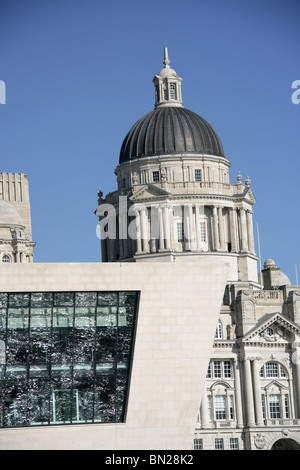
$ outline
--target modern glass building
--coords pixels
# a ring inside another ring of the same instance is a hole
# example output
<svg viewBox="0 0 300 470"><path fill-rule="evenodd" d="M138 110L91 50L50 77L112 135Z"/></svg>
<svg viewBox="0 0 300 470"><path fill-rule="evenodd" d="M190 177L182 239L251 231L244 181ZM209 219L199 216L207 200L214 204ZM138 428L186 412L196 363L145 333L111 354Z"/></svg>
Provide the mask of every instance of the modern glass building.
<svg viewBox="0 0 300 470"><path fill-rule="evenodd" d="M0 293L0 368L1 374L0 397L0 426L7 427L88 423L112 423L123 422L125 417L129 379L134 346L134 338L138 301L138 292L95 292L43 292L21 293Z"/></svg>

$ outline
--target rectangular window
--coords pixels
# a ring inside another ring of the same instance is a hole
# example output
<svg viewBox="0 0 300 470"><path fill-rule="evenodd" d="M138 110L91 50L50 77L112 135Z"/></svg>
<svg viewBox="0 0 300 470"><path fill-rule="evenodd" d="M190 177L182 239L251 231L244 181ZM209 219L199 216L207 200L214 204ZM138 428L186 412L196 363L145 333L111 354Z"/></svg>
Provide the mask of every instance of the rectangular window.
<svg viewBox="0 0 300 470"><path fill-rule="evenodd" d="M280 368L280 376L282 377L286 377L286 375L285 371L281 365Z"/></svg>
<svg viewBox="0 0 300 470"><path fill-rule="evenodd" d="M159 171L153 171L152 174L152 180L154 183L158 183L159 181Z"/></svg>
<svg viewBox="0 0 300 470"><path fill-rule="evenodd" d="M273 419L277 419L281 417L280 414L280 395L276 394L271 394L273 395L269 395L269 406L270 418Z"/></svg>
<svg viewBox="0 0 300 470"><path fill-rule="evenodd" d="M265 396L263 395L261 395L262 405L262 409L263 419L267 418L266 417L265 408Z"/></svg>
<svg viewBox="0 0 300 470"><path fill-rule="evenodd" d="M224 378L231 378L231 366L230 361L224 361Z"/></svg>
<svg viewBox="0 0 300 470"><path fill-rule="evenodd" d="M214 398L215 414L216 420L225 420L226 418L226 396L224 395L216 395Z"/></svg>
<svg viewBox="0 0 300 470"><path fill-rule="evenodd" d="M201 242L206 242L206 223L204 222L200 222L200 232Z"/></svg>
<svg viewBox="0 0 300 470"><path fill-rule="evenodd" d="M79 292L9 293L0 294L0 353L1 363L6 365L1 369L0 406L0 427L33 426L61 424L123 422L126 409L130 368L132 358L134 331L136 321L138 292L94 292Z"/></svg>
<svg viewBox="0 0 300 470"><path fill-rule="evenodd" d="M219 361L215 361L213 362L214 370L214 378L221 378L221 362Z"/></svg>
<svg viewBox="0 0 300 470"><path fill-rule="evenodd" d="M197 182L201 182L202 180L202 170L200 169L195 169L195 181Z"/></svg>
<svg viewBox="0 0 300 470"><path fill-rule="evenodd" d="M181 223L177 223L177 241L180 242L184 242L184 223L180 222Z"/></svg>
<svg viewBox="0 0 300 470"><path fill-rule="evenodd" d="M273 362L269 362L265 364L266 377L278 377L278 364Z"/></svg>
<svg viewBox="0 0 300 470"><path fill-rule="evenodd" d="M233 395L230 395L229 398L229 408L230 406L229 413L230 419L233 420L234 418L234 410L233 399Z"/></svg>
<svg viewBox="0 0 300 470"><path fill-rule="evenodd" d="M285 414L285 418L289 418L289 397L290 396L286 395L284 397Z"/></svg>
<svg viewBox="0 0 300 470"><path fill-rule="evenodd" d="M223 438L216 438L215 441L215 450L224 450Z"/></svg>
<svg viewBox="0 0 300 470"><path fill-rule="evenodd" d="M206 378L212 378L211 368L211 364L210 362L208 368Z"/></svg>
<svg viewBox="0 0 300 470"><path fill-rule="evenodd" d="M202 450L203 448L203 444L202 439L196 438L194 440L194 450Z"/></svg>
<svg viewBox="0 0 300 470"><path fill-rule="evenodd" d="M239 447L238 438L230 438L230 450L239 450Z"/></svg>

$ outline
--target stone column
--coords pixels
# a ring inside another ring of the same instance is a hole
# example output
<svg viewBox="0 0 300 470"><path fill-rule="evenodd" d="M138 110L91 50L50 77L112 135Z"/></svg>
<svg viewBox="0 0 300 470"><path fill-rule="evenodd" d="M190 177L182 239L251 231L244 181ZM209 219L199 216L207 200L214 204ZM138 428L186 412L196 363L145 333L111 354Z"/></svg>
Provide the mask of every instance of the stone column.
<svg viewBox="0 0 300 470"><path fill-rule="evenodd" d="M300 419L300 359L298 355L296 358L294 355L293 358L295 357L294 368L295 368L295 385L294 383L296 399L295 400L296 409L295 412L296 416L294 416L298 419Z"/></svg>
<svg viewBox="0 0 300 470"><path fill-rule="evenodd" d="M241 250L245 252L246 251L248 251L247 229L246 222L246 217L245 210L241 208L240 209L240 218L241 236Z"/></svg>
<svg viewBox="0 0 300 470"><path fill-rule="evenodd" d="M184 229L184 235L185 241L184 246L186 251L189 251L191 248L191 239L190 241L191 236L190 232L189 213L189 206L184 206L183 209L183 213L184 213L183 217Z"/></svg>
<svg viewBox="0 0 300 470"><path fill-rule="evenodd" d="M147 252L149 251L148 242L148 223L147 208L143 207L141 210L141 230L142 246L142 250L143 252Z"/></svg>
<svg viewBox="0 0 300 470"><path fill-rule="evenodd" d="M118 241L119 249L119 256L121 260L124 256L123 241L123 240L120 236L120 231L119 233ZM120 227L122 223L122 217L120 214L117 221L118 222L118 226Z"/></svg>
<svg viewBox="0 0 300 470"><path fill-rule="evenodd" d="M166 250L170 250L170 229L169 212L169 208L168 206L164 206L163 211L163 220L164 234L165 246Z"/></svg>
<svg viewBox="0 0 300 470"><path fill-rule="evenodd" d="M262 426L263 424L262 401L261 398L260 377L259 378L260 367L259 358L254 358L253 363L253 381L254 399L255 405L256 423L258 426Z"/></svg>
<svg viewBox="0 0 300 470"><path fill-rule="evenodd" d="M189 204L188 209L189 228L190 244L190 250L195 250L196 246L196 242L195 231L193 221L193 206Z"/></svg>
<svg viewBox="0 0 300 470"><path fill-rule="evenodd" d="M255 424L254 409L253 396L252 387L251 368L250 359L245 358L247 359L244 359L244 387L246 411L246 415L247 423L245 423L249 426L254 426Z"/></svg>
<svg viewBox="0 0 300 470"><path fill-rule="evenodd" d="M247 228L248 242L248 246L249 250L251 253L255 253L254 237L253 230L252 211L248 210L247 210L246 214L247 220Z"/></svg>
<svg viewBox="0 0 300 470"><path fill-rule="evenodd" d="M199 206L196 205L195 208L195 215L196 233L196 242L197 250L200 251L202 247L201 238L200 222L199 211Z"/></svg>
<svg viewBox="0 0 300 470"><path fill-rule="evenodd" d="M238 235L237 220L237 216L236 209L231 207L230 212L230 227L231 247L231 251L234 252L238 252L239 250Z"/></svg>
<svg viewBox="0 0 300 470"><path fill-rule="evenodd" d="M243 428L243 419L242 406L241 393L240 372L240 368L241 364L240 361L236 360L234 362L234 367L235 389L235 397L236 413L236 417L237 427L239 428Z"/></svg>
<svg viewBox="0 0 300 470"><path fill-rule="evenodd" d="M218 224L218 218L217 207L214 206L213 209L213 241L214 245L213 249L216 251L219 251L220 247L219 241Z"/></svg>
<svg viewBox="0 0 300 470"><path fill-rule="evenodd" d="M159 232L159 251L163 251L164 249L164 233L163 220L162 209L160 206L158 209L158 214Z"/></svg>
<svg viewBox="0 0 300 470"><path fill-rule="evenodd" d="M219 228L220 242L220 247L221 251L226 251L225 245L225 241L224 224L223 215L223 211L222 207L219 206L218 209Z"/></svg>
<svg viewBox="0 0 300 470"><path fill-rule="evenodd" d="M140 216L140 212L137 208L136 213L136 253L138 254L142 252L141 235L141 223Z"/></svg>

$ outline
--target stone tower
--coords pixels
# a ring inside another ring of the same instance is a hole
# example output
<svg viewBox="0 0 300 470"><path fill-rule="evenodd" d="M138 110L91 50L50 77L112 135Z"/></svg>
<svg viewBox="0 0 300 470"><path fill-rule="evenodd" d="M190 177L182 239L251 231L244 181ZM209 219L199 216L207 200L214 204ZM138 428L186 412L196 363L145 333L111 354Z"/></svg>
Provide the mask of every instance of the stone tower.
<svg viewBox="0 0 300 470"><path fill-rule="evenodd" d="M36 244L32 242L31 219L29 193L29 188L27 175L12 173L0 173L0 262L13 263L31 263L33 260L33 249Z"/></svg>

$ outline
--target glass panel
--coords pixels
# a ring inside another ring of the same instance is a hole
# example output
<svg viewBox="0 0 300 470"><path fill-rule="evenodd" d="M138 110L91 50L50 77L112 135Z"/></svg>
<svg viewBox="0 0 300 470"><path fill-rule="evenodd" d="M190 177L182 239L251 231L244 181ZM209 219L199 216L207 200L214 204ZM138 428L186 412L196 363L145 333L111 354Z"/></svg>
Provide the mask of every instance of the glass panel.
<svg viewBox="0 0 300 470"><path fill-rule="evenodd" d="M67 328L54 328L52 332L52 348L51 361L56 364L59 363L72 363L73 347L73 329Z"/></svg>
<svg viewBox="0 0 300 470"><path fill-rule="evenodd" d="M29 351L29 360L31 364L42 364L49 363L51 358L51 352L52 344L51 337L49 329L45 328L32 328L30 332Z"/></svg>
<svg viewBox="0 0 300 470"><path fill-rule="evenodd" d="M117 311L117 307L97 307L97 318L96 322L97 326L101 326L105 327L110 326L116 326L117 319L116 317Z"/></svg>
<svg viewBox="0 0 300 470"><path fill-rule="evenodd" d="M95 328L84 328L80 329L78 328L74 328L73 341L73 358L74 362L82 362L91 363L94 361L95 337Z"/></svg>
<svg viewBox="0 0 300 470"><path fill-rule="evenodd" d="M50 328L51 326L52 309L50 308L31 308L31 312L30 325L32 328L36 327L41 328Z"/></svg>
<svg viewBox="0 0 300 470"><path fill-rule="evenodd" d="M26 426L28 421L27 420L27 397L26 382L21 380L7 380L6 385L5 396L4 401L5 425L10 427L13 426Z"/></svg>
<svg viewBox="0 0 300 470"><path fill-rule="evenodd" d="M49 425L50 392L51 389L49 380L40 379L36 379L30 380L29 387L28 414L28 418L31 425Z"/></svg>
<svg viewBox="0 0 300 470"><path fill-rule="evenodd" d="M75 326L82 327L91 327L95 325L95 308L87 307L89 308L80 307L79 308L75 308Z"/></svg>
<svg viewBox="0 0 300 470"><path fill-rule="evenodd" d="M76 306L91 307L95 307L97 304L97 293L95 292L76 292L75 295L75 302Z"/></svg>
<svg viewBox="0 0 300 470"><path fill-rule="evenodd" d="M0 329L5 329L6 327L6 312L7 310L3 308L1 308L0 311Z"/></svg>
<svg viewBox="0 0 300 470"><path fill-rule="evenodd" d="M31 307L52 307L53 303L53 297L52 293L32 293L31 296Z"/></svg>
<svg viewBox="0 0 300 470"><path fill-rule="evenodd" d="M112 377L100 377L102 378L96 379L95 388L94 418L95 422L111 422L115 421L115 379Z"/></svg>
<svg viewBox="0 0 300 470"><path fill-rule="evenodd" d="M98 305L101 306L107 306L118 305L118 295L117 293L105 292L106 293L101 292L99 293L98 294Z"/></svg>
<svg viewBox="0 0 300 470"><path fill-rule="evenodd" d="M9 294L9 306L12 307L19 307L23 306L24 307L28 307L29 305L29 293L22 294L16 293L12 293L14 294Z"/></svg>
<svg viewBox="0 0 300 470"><path fill-rule="evenodd" d="M57 306L73 306L74 304L74 293L62 292L58 293L55 293L54 296L54 305Z"/></svg>
<svg viewBox="0 0 300 470"><path fill-rule="evenodd" d="M6 356L6 360L7 364L27 364L28 352L28 345L29 339L28 330L18 329L12 329L7 331L7 341L6 343L7 347Z"/></svg>
<svg viewBox="0 0 300 470"><path fill-rule="evenodd" d="M29 309L27 308L9 308L8 311L8 328L22 328L20 329L27 328L29 325Z"/></svg>
<svg viewBox="0 0 300 470"><path fill-rule="evenodd" d="M7 306L8 294L6 293L0 293L0 307L5 307Z"/></svg>

